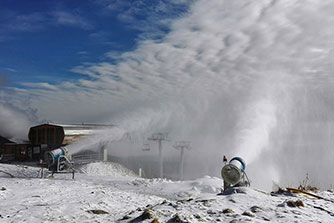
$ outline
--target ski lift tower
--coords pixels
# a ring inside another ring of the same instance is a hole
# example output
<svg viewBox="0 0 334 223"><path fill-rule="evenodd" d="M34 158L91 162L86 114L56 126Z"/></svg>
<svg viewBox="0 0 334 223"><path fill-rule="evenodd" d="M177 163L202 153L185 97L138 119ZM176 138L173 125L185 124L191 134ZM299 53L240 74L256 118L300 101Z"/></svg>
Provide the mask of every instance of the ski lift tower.
<svg viewBox="0 0 334 223"><path fill-rule="evenodd" d="M183 180L184 164L184 150L186 149L190 150L191 149L190 142L186 141L178 141L178 143L177 141L173 147L176 148L174 149L180 150L181 154L180 152L180 167L179 169L180 173L180 180Z"/></svg>
<svg viewBox="0 0 334 223"><path fill-rule="evenodd" d="M168 134L166 133L155 133L150 137L149 136L148 140L153 141L157 141L158 143L159 154L160 174L160 178L163 178L163 160L162 145L162 141L167 141L168 139Z"/></svg>

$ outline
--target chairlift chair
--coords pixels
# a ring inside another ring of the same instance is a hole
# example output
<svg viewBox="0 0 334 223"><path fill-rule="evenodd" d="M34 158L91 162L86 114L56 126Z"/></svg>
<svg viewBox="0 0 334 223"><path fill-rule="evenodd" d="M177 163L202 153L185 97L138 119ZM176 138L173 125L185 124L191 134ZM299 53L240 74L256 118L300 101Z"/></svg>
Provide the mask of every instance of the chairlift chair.
<svg viewBox="0 0 334 223"><path fill-rule="evenodd" d="M146 144L143 144L142 151L150 151L150 146L147 142Z"/></svg>

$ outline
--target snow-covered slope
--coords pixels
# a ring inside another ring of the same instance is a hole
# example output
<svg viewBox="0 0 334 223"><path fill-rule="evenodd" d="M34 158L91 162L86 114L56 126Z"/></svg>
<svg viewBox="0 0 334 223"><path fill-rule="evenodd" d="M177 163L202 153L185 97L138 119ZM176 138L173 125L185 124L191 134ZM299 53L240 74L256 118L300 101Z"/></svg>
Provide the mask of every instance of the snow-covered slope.
<svg viewBox="0 0 334 223"><path fill-rule="evenodd" d="M317 193L328 200L318 199L299 195L279 194L273 195L251 188L240 188L226 195L218 195L222 183L221 179L208 176L197 180L177 182L164 179L144 179L124 174L124 169L118 174L116 173L119 168L111 168L112 164L90 164L86 169L88 174L76 174L75 179L71 180L71 175L57 175L53 178L40 179L36 177L39 169L35 168L13 165L0 164L0 169L16 176L12 178L8 175L0 172L0 222L265 222L269 221L276 222L334 222L334 203L330 200L334 198L334 193L329 191ZM116 172L112 174L105 169L111 170ZM305 206L292 207L293 204Z"/></svg>
<svg viewBox="0 0 334 223"><path fill-rule="evenodd" d="M131 177L129 176L135 177L137 176L134 172L117 163L105 162L93 162L95 163L90 163L82 166L80 169L83 173L90 175L108 176L112 176L117 177L126 176Z"/></svg>

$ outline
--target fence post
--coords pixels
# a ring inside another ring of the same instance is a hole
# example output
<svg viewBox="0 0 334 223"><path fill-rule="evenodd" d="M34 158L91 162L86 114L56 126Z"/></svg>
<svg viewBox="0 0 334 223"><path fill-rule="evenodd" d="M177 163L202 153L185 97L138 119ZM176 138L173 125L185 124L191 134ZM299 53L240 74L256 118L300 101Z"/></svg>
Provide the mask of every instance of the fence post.
<svg viewBox="0 0 334 223"><path fill-rule="evenodd" d="M108 160L108 155L106 147L105 149L104 147L103 160L105 162L109 161Z"/></svg>

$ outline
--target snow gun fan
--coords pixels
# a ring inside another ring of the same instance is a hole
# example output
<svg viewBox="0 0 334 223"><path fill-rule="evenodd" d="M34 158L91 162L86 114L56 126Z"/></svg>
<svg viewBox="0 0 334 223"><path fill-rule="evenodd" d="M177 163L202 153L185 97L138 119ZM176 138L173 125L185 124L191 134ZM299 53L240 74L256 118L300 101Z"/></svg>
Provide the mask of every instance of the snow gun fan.
<svg viewBox="0 0 334 223"><path fill-rule="evenodd" d="M245 172L246 165L244 160L243 159L239 157L235 157L231 159L229 163L227 165L227 160L225 156L224 157L224 162L225 164L221 171L221 174L224 181L224 190L232 186L249 186L249 181ZM245 178L246 176L247 180Z"/></svg>

